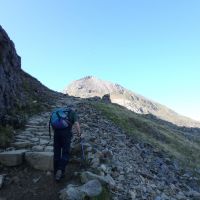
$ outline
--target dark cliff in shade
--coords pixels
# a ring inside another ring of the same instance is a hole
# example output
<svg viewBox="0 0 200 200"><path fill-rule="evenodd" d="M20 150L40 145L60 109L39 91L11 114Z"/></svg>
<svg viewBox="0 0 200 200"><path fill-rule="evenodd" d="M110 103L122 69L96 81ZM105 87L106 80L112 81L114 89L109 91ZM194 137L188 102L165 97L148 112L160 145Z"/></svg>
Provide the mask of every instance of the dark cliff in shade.
<svg viewBox="0 0 200 200"><path fill-rule="evenodd" d="M9 124L16 127L22 122L25 116L37 110L39 110L49 104L51 100L55 97L55 93L47 88L43 85L37 80L25 72L21 68L21 58L17 55L14 44L10 39L4 29L0 25L0 125L5 125Z"/></svg>

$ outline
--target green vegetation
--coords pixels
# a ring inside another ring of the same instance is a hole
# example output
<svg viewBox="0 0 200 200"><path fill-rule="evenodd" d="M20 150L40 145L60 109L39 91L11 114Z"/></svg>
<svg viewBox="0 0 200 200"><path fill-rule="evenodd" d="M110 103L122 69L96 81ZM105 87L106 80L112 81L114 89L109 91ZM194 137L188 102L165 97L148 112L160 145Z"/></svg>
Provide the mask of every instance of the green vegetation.
<svg viewBox="0 0 200 200"><path fill-rule="evenodd" d="M30 102L24 106L21 106L17 105L16 104L15 109L12 110L12 114L16 115L15 114L19 115L26 120L28 116L30 116L34 114L36 114L44 110L44 108L40 102L35 101L31 101L33 102Z"/></svg>
<svg viewBox="0 0 200 200"><path fill-rule="evenodd" d="M7 147L9 144L12 138L14 131L14 130L21 129L23 128L29 116L36 114L40 112L45 109L39 104L33 103L29 103L28 105L19 107L19 106L16 105L14 109L7 113L10 117L11 115L9 123L4 127L5 126L0 126L0 147Z"/></svg>
<svg viewBox="0 0 200 200"><path fill-rule="evenodd" d="M10 126L4 127L0 126L0 147L6 147L9 143L12 137L13 133L13 128Z"/></svg>
<svg viewBox="0 0 200 200"><path fill-rule="evenodd" d="M186 138L183 134L183 132L167 124L156 122L156 120L152 120L148 118L143 115L137 114L121 106L114 104L107 104L97 102L99 103L91 103L94 107L102 112L102 114L119 126L129 134L139 141L142 141L150 144L160 149L165 151L170 156L178 160L182 163L183 167L189 167L193 168L200 167L200 141L192 141Z"/></svg>
<svg viewBox="0 0 200 200"><path fill-rule="evenodd" d="M48 107L47 103L46 102L48 97L38 91L39 90L39 86L32 81L31 78L26 75L24 75L22 86L24 94L25 94L26 102L26 104L22 106L22 103L20 102L16 103L16 108L15 112L20 114L21 115L28 114L29 116L35 114L36 114L47 109Z"/></svg>
<svg viewBox="0 0 200 200"><path fill-rule="evenodd" d="M101 194L95 197L91 198L91 200L110 200L111 196L110 195L109 188L108 190L105 186L104 188L103 186Z"/></svg>

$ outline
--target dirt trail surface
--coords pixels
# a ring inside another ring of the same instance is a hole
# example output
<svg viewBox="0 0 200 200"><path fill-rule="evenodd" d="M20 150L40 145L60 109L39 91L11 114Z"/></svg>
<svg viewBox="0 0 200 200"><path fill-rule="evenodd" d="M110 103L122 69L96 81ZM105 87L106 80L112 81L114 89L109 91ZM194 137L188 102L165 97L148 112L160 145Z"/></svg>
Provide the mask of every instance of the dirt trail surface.
<svg viewBox="0 0 200 200"><path fill-rule="evenodd" d="M8 179L6 179L4 184L5 184L4 188L0 191L1 197L0 199L13 200L36 200L40 199L49 200L58 200L59 196L58 192L65 187L66 187L66 183L76 184L79 183L76 177L74 176L73 175L74 171L80 170L78 166L77 165L69 164L67 168L66 169L66 174L65 176L59 183L54 181L53 176L51 172L44 172L37 170L35 170L31 168L26 165L21 166L10 169L9 168L2 170L3 174L7 174L8 175Z"/></svg>

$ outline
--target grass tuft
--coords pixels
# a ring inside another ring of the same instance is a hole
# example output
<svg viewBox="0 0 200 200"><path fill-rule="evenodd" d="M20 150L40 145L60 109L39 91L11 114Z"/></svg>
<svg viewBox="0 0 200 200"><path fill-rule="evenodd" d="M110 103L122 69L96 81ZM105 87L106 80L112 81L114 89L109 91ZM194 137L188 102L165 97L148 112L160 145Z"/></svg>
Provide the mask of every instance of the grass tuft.
<svg viewBox="0 0 200 200"><path fill-rule="evenodd" d="M3 147L4 148L9 145L10 142L12 138L13 132L13 128L10 126L5 126L7 127L0 126L0 147Z"/></svg>

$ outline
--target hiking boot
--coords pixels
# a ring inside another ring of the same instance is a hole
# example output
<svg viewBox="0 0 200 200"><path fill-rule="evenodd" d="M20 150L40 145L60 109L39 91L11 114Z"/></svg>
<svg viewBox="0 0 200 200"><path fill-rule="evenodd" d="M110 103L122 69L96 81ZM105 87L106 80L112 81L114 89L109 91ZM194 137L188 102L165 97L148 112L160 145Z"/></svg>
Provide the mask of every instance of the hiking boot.
<svg viewBox="0 0 200 200"><path fill-rule="evenodd" d="M55 178L56 181L59 181L61 179L62 175L62 171L60 170L59 169L56 173Z"/></svg>

